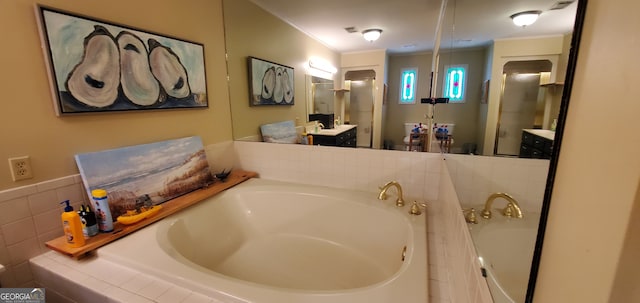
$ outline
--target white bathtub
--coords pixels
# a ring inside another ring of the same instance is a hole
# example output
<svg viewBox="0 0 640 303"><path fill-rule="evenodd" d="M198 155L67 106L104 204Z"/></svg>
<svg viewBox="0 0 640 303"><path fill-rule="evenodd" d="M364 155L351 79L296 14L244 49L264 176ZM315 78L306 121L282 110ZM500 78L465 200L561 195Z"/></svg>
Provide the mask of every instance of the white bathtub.
<svg viewBox="0 0 640 303"><path fill-rule="evenodd" d="M525 302L526 293L540 215L539 213L528 212L524 211L523 219L507 218L501 215L499 209L492 210L494 216L489 220L478 217L478 224L470 225L471 235L478 254L487 272L487 281L495 303L520 303Z"/></svg>
<svg viewBox="0 0 640 303"><path fill-rule="evenodd" d="M322 187L301 185L260 179L252 179L98 250L98 255L224 302L406 302L427 302L426 214L415 216L408 214L408 207L396 208L392 200L379 201L376 194Z"/></svg>

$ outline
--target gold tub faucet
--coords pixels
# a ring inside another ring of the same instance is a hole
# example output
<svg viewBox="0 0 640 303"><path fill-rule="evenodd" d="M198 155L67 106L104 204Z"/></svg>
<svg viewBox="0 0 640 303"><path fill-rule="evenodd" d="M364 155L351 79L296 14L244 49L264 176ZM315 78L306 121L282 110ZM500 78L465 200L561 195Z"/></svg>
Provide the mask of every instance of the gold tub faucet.
<svg viewBox="0 0 640 303"><path fill-rule="evenodd" d="M492 215L491 210L490 210L493 202L495 199L501 197L508 201L507 206L503 210L503 216L520 218L524 217L517 201L510 194L498 192L491 195L486 200L484 208L481 213L481 216L486 219L490 219Z"/></svg>
<svg viewBox="0 0 640 303"><path fill-rule="evenodd" d="M402 189L400 185L397 181L391 181L387 183L384 186L379 188L381 190L379 194L378 199L382 200L386 200L387 198L386 192L390 187L395 186L397 190L397 195L396 206L400 207L405 205L404 202Z"/></svg>

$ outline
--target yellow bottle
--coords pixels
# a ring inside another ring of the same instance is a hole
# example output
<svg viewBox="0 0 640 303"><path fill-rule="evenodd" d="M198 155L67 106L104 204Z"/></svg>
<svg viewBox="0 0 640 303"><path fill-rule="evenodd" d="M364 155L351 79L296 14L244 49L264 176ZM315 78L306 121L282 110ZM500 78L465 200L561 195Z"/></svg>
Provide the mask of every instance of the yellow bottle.
<svg viewBox="0 0 640 303"><path fill-rule="evenodd" d="M60 203L60 204L67 203L61 216L63 228L65 236L67 242L70 247L80 247L84 245L85 241L82 229L82 225L80 217L73 209L69 204L69 199Z"/></svg>

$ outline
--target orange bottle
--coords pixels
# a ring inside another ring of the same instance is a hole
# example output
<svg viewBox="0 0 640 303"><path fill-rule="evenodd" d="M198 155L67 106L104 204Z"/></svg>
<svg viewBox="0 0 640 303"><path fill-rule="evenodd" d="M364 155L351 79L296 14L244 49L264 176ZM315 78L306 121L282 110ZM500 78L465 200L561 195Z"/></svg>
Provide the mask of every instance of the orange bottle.
<svg viewBox="0 0 640 303"><path fill-rule="evenodd" d="M70 247L80 247L85 244L85 240L82 229L82 225L80 217L73 209L69 204L69 199L60 203L60 204L67 203L61 216L63 228L65 236L67 242Z"/></svg>

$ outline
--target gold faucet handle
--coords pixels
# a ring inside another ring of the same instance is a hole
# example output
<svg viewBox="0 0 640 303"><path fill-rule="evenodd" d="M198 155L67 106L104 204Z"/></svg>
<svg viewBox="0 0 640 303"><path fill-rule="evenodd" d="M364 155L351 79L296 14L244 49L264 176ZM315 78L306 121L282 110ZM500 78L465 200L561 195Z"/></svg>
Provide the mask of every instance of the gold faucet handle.
<svg viewBox="0 0 640 303"><path fill-rule="evenodd" d="M522 216L521 211L517 211L516 209L516 205L510 202L507 205L503 210L503 215L509 218L522 218Z"/></svg>
<svg viewBox="0 0 640 303"><path fill-rule="evenodd" d="M512 203L509 203L503 210L503 214L505 217L512 218L514 212Z"/></svg>
<svg viewBox="0 0 640 303"><path fill-rule="evenodd" d="M414 201L410 209L409 213L413 215L419 215L422 213L421 208L425 208L426 210L426 203L417 203L417 201Z"/></svg>
<svg viewBox="0 0 640 303"><path fill-rule="evenodd" d="M503 210L503 215L509 218L514 218L518 217L515 207L516 206L512 203L508 203L506 207Z"/></svg>
<svg viewBox="0 0 640 303"><path fill-rule="evenodd" d="M476 215L476 211L475 208L470 208L472 209L463 209L463 213L465 218L465 221L468 223L476 224L478 223Z"/></svg>

